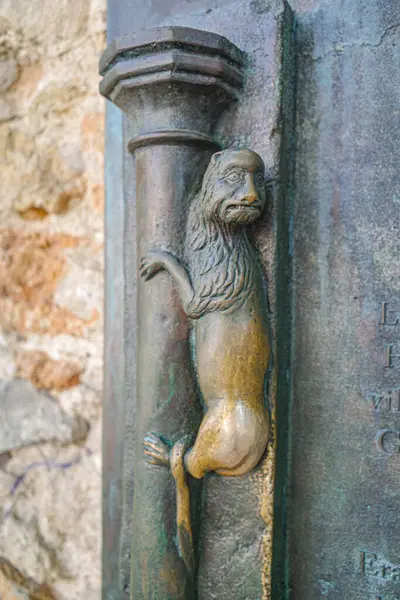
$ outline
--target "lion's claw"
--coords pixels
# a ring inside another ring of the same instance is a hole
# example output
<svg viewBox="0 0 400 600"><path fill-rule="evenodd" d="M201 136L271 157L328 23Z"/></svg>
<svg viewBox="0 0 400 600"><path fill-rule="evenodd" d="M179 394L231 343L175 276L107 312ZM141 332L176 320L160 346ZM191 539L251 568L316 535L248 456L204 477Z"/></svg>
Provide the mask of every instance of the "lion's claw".
<svg viewBox="0 0 400 600"><path fill-rule="evenodd" d="M167 466L169 465L169 447L160 437L153 433L150 432L145 435L143 445L143 451L145 459L149 464Z"/></svg>
<svg viewBox="0 0 400 600"><path fill-rule="evenodd" d="M147 281L157 273L163 269L164 267L163 263L160 259L159 253L155 251L149 251L147 255L141 258L139 264L139 272L141 277L146 281Z"/></svg>

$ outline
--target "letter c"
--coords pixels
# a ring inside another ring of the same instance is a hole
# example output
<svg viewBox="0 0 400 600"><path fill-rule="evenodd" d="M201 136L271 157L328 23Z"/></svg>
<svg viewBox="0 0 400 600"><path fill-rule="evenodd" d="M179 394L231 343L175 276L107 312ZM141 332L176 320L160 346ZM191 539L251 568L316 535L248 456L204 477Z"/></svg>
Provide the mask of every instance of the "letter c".
<svg viewBox="0 0 400 600"><path fill-rule="evenodd" d="M400 454L400 430L383 429L378 432L376 439L377 446L380 451L390 455ZM391 434L395 435L397 439L396 438L397 450L396 447L390 449L386 449L384 442L386 436Z"/></svg>

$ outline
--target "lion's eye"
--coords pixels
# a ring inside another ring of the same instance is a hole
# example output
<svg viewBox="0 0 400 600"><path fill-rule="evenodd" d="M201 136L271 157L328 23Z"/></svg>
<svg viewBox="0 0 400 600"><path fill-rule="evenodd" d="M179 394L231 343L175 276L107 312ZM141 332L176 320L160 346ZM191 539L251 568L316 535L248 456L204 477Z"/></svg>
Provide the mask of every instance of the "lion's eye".
<svg viewBox="0 0 400 600"><path fill-rule="evenodd" d="M255 182L256 186L262 188L264 185L264 176L261 172L257 172L255 175Z"/></svg>
<svg viewBox="0 0 400 600"><path fill-rule="evenodd" d="M242 175L240 171L232 171L228 173L227 173L224 178L225 180L226 181L231 184L239 183L242 179Z"/></svg>

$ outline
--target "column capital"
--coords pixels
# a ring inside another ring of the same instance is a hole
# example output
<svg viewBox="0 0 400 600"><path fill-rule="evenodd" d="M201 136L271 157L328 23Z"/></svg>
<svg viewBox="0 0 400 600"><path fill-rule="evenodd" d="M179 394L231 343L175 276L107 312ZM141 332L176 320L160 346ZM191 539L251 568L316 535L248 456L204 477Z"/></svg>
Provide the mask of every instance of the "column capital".
<svg viewBox="0 0 400 600"><path fill-rule="evenodd" d="M103 76L100 86L100 93L114 103L130 116L137 127L138 138L131 141L130 148L157 143L170 143L176 138L176 142L208 144L216 145L211 133L220 114L229 103L237 98L243 82L244 53L224 37L217 34L184 27L161 27L143 31L116 39L105 51L100 60L100 72Z"/></svg>

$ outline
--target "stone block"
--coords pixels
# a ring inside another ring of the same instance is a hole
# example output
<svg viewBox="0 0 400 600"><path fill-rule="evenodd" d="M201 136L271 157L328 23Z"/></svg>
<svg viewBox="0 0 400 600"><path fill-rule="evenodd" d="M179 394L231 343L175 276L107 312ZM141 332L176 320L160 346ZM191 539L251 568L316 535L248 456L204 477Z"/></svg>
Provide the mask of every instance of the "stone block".
<svg viewBox="0 0 400 600"><path fill-rule="evenodd" d="M0 418L2 425L2 430L0 436L0 453L26 446L43 442L56 441L62 444L83 442L86 437L88 430L87 423L78 416L72 417L64 412L59 405L56 399L38 391L30 382L18 379L7 382L2 382L0 386Z"/></svg>

